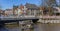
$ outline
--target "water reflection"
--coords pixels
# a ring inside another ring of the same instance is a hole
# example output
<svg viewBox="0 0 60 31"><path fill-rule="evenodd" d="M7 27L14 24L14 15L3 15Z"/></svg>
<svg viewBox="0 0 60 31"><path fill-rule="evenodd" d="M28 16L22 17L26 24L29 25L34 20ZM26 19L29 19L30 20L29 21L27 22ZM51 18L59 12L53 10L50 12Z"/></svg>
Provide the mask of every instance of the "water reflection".
<svg viewBox="0 0 60 31"><path fill-rule="evenodd" d="M0 26L0 31L60 31L60 23L57 24L41 24L41 23L31 24L29 25L29 24L25 24L22 26L20 23L19 26L15 23L14 24L9 24L5 26L4 27ZM33 27L29 28L30 26L31 25ZM27 25L28 25L28 26ZM8 26L8 27L7 26ZM28 27L29 26L29 27Z"/></svg>
<svg viewBox="0 0 60 31"><path fill-rule="evenodd" d="M4 27L0 27L0 31L8 31L8 29Z"/></svg>
<svg viewBox="0 0 60 31"><path fill-rule="evenodd" d="M15 22L16 23L9 24L1 25L0 23L0 31L19 31L19 28L17 23Z"/></svg>
<svg viewBox="0 0 60 31"><path fill-rule="evenodd" d="M20 31L19 28L10 28L2 27L1 26L0 31Z"/></svg>

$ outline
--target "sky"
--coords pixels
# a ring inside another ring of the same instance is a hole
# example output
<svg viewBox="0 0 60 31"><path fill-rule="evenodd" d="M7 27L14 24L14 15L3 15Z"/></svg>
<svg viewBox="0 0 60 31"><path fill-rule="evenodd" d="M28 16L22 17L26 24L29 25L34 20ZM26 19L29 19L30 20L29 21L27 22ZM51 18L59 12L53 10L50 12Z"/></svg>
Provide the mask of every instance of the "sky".
<svg viewBox="0 0 60 31"><path fill-rule="evenodd" d="M58 5L60 5L60 0L56 0Z"/></svg>
<svg viewBox="0 0 60 31"><path fill-rule="evenodd" d="M29 3L39 5L41 4L41 0L0 0L0 5L3 10L7 9L8 8L12 8L14 4L15 5L19 5L21 4L25 5L27 1L27 3Z"/></svg>
<svg viewBox="0 0 60 31"><path fill-rule="evenodd" d="M3 10L8 9L13 7L13 5L18 5L22 4L25 5L27 3L36 4L37 5L41 5L42 1L43 0L0 0L0 5ZM57 0L57 4L59 1Z"/></svg>

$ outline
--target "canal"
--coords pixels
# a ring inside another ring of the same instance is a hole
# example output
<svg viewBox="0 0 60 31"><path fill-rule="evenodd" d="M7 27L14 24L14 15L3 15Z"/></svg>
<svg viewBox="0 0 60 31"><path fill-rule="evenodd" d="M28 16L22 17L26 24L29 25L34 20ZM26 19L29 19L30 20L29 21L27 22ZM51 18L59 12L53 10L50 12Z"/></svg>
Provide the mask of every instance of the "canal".
<svg viewBox="0 0 60 31"><path fill-rule="evenodd" d="M55 24L57 23L51 24L52 23L45 24L41 23L31 24L19 24L15 22L13 23L6 23L4 27L0 27L0 31L60 31L60 23L59 23ZM30 25L31 27L26 26L26 25ZM28 27L28 28L27 29L27 27Z"/></svg>

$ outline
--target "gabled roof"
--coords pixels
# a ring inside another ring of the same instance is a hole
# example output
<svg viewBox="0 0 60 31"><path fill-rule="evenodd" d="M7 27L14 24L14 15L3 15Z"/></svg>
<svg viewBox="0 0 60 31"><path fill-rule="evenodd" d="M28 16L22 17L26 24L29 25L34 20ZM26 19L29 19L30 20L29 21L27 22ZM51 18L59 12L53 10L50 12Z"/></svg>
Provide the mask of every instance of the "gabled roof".
<svg viewBox="0 0 60 31"><path fill-rule="evenodd" d="M26 8L34 10L34 9L38 10L40 8L38 6L34 4L27 3L25 4Z"/></svg>

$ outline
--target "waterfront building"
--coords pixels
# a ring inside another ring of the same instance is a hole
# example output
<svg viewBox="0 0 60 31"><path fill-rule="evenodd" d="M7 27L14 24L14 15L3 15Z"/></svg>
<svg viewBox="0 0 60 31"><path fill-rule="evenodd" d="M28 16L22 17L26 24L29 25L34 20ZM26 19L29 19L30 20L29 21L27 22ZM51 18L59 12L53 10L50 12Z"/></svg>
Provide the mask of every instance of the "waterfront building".
<svg viewBox="0 0 60 31"><path fill-rule="evenodd" d="M4 15L4 11L0 9L0 16L3 16Z"/></svg>
<svg viewBox="0 0 60 31"><path fill-rule="evenodd" d="M26 3L25 5L27 9L27 15L32 15L36 16L37 14L37 17L40 13L40 11L39 7L34 4Z"/></svg>
<svg viewBox="0 0 60 31"><path fill-rule="evenodd" d="M4 10L5 17L6 16L13 16L13 9L8 9Z"/></svg>

